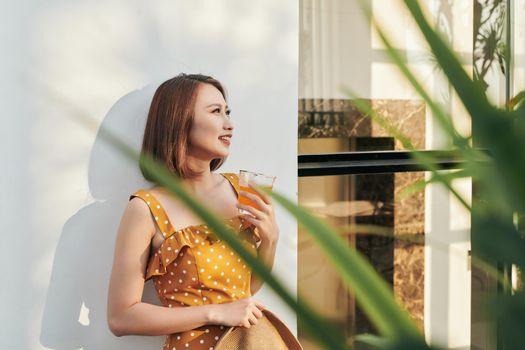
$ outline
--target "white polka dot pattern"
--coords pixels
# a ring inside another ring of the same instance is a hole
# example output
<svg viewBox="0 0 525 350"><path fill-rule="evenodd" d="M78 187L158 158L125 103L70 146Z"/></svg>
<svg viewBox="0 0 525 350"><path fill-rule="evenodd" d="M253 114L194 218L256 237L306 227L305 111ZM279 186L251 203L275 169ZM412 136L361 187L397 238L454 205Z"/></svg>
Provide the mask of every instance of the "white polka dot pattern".
<svg viewBox="0 0 525 350"><path fill-rule="evenodd" d="M250 288L251 269L247 268L243 261L226 243L222 241L204 224L190 226L177 230L173 228L162 206L153 195L142 188L129 197L140 197L147 203L156 222L165 239L159 249L149 257L145 280L152 278L161 302L167 307L179 307L230 302L251 295ZM193 330L169 335L164 345L164 349L212 349L226 328L218 325L207 325ZM239 215L222 221L240 235L245 248L256 255L256 244L258 237L254 232L254 225L241 219ZM239 187L237 174L222 173L238 194Z"/></svg>

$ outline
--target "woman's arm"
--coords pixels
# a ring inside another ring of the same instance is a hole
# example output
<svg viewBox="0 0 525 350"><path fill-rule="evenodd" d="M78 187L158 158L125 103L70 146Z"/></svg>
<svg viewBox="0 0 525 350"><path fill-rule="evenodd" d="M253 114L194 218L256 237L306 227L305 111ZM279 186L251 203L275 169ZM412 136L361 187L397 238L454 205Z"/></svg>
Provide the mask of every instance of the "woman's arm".
<svg viewBox="0 0 525 350"><path fill-rule="evenodd" d="M145 272L149 255L151 241L156 229L148 207L141 198L133 198L128 204L123 214L119 227L116 240L113 265L109 286L107 312L107 319L109 327L113 334L117 336L130 335L164 335L189 330L212 323L212 314L214 305L208 305L170 308L141 302L145 279Z"/></svg>
<svg viewBox="0 0 525 350"><path fill-rule="evenodd" d="M240 194L247 197L256 203L257 209L254 206L237 203L238 209L243 209L249 213L240 215L246 220L254 224L257 234L260 238L260 244L257 249L258 258L271 270L273 267L277 244L279 237L279 228L276 221L274 209L271 201L266 195L260 192L250 182L249 187L259 195L244 191L239 191ZM252 272L250 283L250 289L251 295L254 295L261 287L264 282Z"/></svg>
<svg viewBox="0 0 525 350"><path fill-rule="evenodd" d="M277 240L267 240L269 241L262 240L257 249L258 253L258 258L261 259L264 264L271 270L273 267L277 244ZM261 288L265 281L261 279L252 272L250 283L250 287L251 295L253 295Z"/></svg>

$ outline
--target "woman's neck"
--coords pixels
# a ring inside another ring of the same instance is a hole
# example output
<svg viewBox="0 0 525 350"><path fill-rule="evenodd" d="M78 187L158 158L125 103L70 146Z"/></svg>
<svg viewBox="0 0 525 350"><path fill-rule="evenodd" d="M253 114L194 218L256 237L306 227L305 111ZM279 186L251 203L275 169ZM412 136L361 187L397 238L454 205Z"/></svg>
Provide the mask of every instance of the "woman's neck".
<svg viewBox="0 0 525 350"><path fill-rule="evenodd" d="M187 191L196 196L201 197L205 196L211 192L220 182L216 174L212 173L210 170L204 173L191 178L187 178L182 180L182 184Z"/></svg>
<svg viewBox="0 0 525 350"><path fill-rule="evenodd" d="M211 194L222 182L222 176L215 174L211 172L208 172L192 178L186 178L181 180L181 184L184 189L192 195L198 198L205 198ZM159 185L159 186L154 187L157 191L171 195L171 193L164 187Z"/></svg>

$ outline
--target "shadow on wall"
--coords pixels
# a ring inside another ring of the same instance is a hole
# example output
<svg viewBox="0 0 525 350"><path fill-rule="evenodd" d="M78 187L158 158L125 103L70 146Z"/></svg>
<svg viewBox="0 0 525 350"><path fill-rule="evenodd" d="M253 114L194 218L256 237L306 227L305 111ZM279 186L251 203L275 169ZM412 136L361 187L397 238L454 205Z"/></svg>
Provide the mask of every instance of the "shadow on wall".
<svg viewBox="0 0 525 350"><path fill-rule="evenodd" d="M89 189L95 201L81 209L65 223L55 252L50 283L43 313L40 343L46 347L53 349L147 349L161 349L165 337L147 337L139 336L115 337L108 328L106 314L108 285L112 264L114 245L121 216L127 204L130 195L138 189L152 187L141 175L138 165L124 158L105 141L98 132L91 152L89 166ZM142 89L134 91L124 96L116 102L105 117L101 126L115 133L136 150L140 150L149 105L157 84L152 84ZM143 301L160 305L151 281L145 284Z"/></svg>

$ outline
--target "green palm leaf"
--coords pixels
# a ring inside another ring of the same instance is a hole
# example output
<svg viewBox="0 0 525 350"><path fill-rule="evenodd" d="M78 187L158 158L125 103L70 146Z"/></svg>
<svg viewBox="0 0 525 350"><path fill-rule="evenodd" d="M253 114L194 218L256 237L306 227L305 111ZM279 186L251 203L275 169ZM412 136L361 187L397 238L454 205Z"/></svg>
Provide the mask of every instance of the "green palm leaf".
<svg viewBox="0 0 525 350"><path fill-rule="evenodd" d="M390 288L369 263L356 251L347 246L347 242L342 239L333 228L321 220L315 217L283 196L274 191L267 191L262 188L258 189L267 193L296 218L298 222L311 236L322 250L348 287L354 292L357 301L382 335L392 339L411 339L416 342L423 342L421 335L417 329L412 323L407 313L396 302Z"/></svg>

